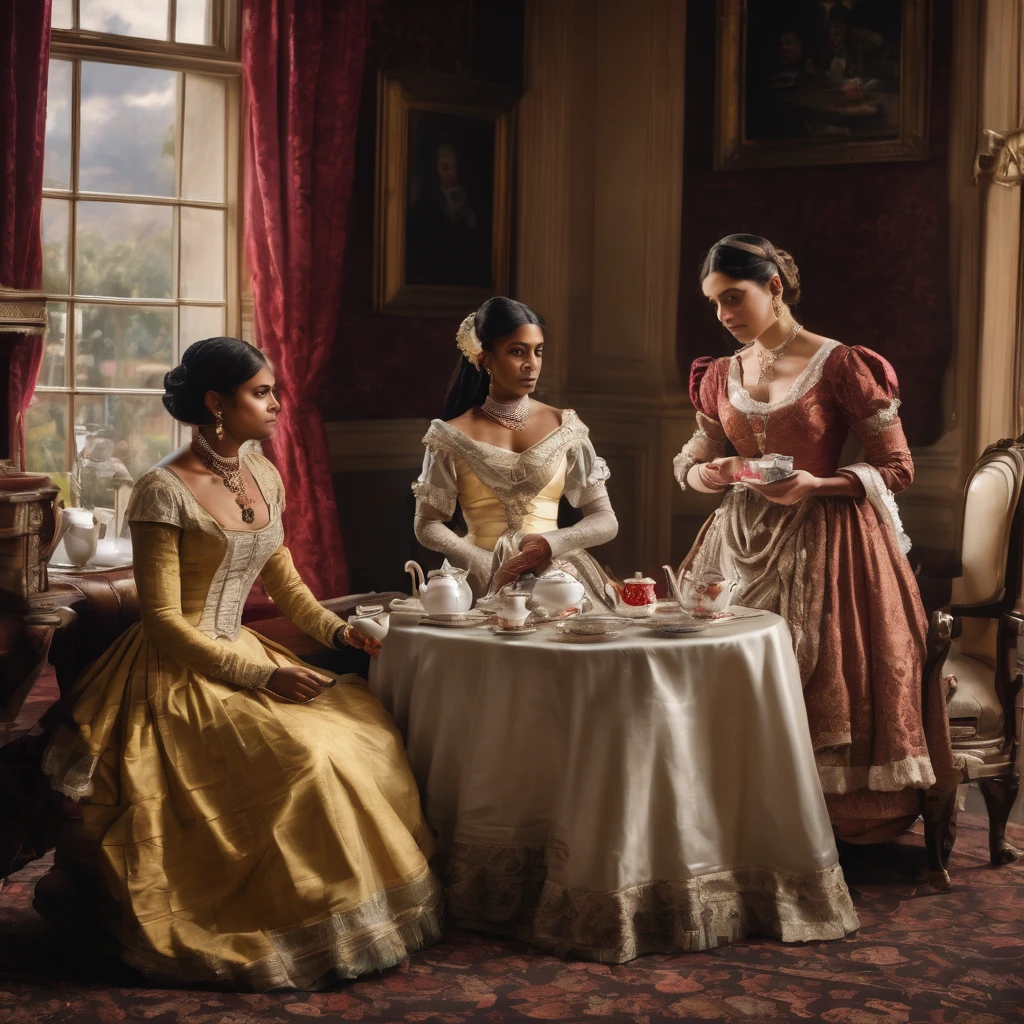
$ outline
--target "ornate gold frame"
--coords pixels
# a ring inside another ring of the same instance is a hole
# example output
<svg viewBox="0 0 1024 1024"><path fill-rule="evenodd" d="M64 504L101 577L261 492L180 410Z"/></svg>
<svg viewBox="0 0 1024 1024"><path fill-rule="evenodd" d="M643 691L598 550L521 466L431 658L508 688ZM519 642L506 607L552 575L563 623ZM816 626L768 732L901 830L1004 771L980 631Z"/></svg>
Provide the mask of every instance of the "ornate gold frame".
<svg viewBox="0 0 1024 1024"><path fill-rule="evenodd" d="M930 65L931 0L903 0L900 109L900 129L897 139L853 141L820 141L788 140L751 142L745 139L744 76L746 46L747 0L717 0L718 10L714 166L718 170L781 166L797 166L916 160L926 159L928 155L928 101Z"/></svg>
<svg viewBox="0 0 1024 1024"><path fill-rule="evenodd" d="M514 105L519 96L513 91L493 84L452 77L409 72L379 72L378 81L377 154L374 247L374 311L402 315L464 315L493 295L509 292L511 253L511 190ZM495 134L491 288L405 284L406 207L409 112L413 110L448 113L486 119L494 122Z"/></svg>

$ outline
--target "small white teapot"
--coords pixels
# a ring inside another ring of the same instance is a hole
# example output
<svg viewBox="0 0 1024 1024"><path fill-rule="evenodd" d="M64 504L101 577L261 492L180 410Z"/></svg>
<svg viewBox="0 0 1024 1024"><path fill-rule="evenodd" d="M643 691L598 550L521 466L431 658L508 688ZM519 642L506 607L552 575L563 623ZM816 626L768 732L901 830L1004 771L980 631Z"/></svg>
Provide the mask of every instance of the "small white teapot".
<svg viewBox="0 0 1024 1024"><path fill-rule="evenodd" d="M428 573L428 581L419 587L420 600L426 613L431 616L461 614L469 611L473 601L472 591L467 580L468 570L458 569L445 560L441 568Z"/></svg>
<svg viewBox="0 0 1024 1024"><path fill-rule="evenodd" d="M542 613L550 617L559 616L570 607L579 607L585 596L585 590L581 582L575 577L561 569L551 569L537 577L533 587L532 598L534 606Z"/></svg>
<svg viewBox="0 0 1024 1024"><path fill-rule="evenodd" d="M677 575L670 565L664 565L669 588L682 610L696 617L708 617L724 611L728 608L739 585L738 578L724 578L716 573L706 573L696 576L686 569L682 569Z"/></svg>

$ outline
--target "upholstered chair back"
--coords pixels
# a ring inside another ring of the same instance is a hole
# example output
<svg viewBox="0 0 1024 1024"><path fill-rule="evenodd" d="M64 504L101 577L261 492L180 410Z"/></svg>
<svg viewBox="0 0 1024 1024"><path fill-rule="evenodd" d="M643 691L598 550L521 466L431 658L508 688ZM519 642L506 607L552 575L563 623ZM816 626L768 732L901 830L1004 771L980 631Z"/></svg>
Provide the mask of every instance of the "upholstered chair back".
<svg viewBox="0 0 1024 1024"><path fill-rule="evenodd" d="M962 572L953 602L966 610L998 605L1002 606L998 611L993 609L994 616L1012 607L1020 598L1021 566L1010 563L1011 548L1017 548L1017 560L1020 556L1020 514L1017 508L1024 476L1024 453L1016 447L1001 449L989 449L979 460L973 469L966 488L961 556Z"/></svg>

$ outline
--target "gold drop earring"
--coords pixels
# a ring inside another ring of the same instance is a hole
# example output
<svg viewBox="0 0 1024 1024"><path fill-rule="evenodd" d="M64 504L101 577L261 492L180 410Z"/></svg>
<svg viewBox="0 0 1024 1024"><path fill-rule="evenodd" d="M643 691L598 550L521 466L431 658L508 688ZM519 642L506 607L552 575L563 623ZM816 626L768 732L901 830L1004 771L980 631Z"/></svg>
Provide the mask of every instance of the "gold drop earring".
<svg viewBox="0 0 1024 1024"><path fill-rule="evenodd" d="M783 316L784 308L780 295L773 295L772 300L772 304L773 312L776 318L779 319Z"/></svg>
<svg viewBox="0 0 1024 1024"><path fill-rule="evenodd" d="M216 413L215 424L215 433L218 441L223 441L224 437L223 418L223 413L219 411Z"/></svg>

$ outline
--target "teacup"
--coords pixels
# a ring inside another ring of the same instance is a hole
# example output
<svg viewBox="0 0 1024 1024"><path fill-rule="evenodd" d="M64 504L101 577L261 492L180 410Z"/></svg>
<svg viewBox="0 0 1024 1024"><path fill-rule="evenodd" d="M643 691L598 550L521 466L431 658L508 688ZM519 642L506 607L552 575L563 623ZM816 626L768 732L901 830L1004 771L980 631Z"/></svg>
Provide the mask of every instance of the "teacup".
<svg viewBox="0 0 1024 1024"><path fill-rule="evenodd" d="M357 606L355 613L348 620L348 624L363 636L380 641L386 637L389 630L389 613L384 610L383 605L370 605L366 606Z"/></svg>
<svg viewBox="0 0 1024 1024"><path fill-rule="evenodd" d="M530 614L527 604L529 593L506 593L502 595L501 605L496 613L497 622L503 629L522 628Z"/></svg>

